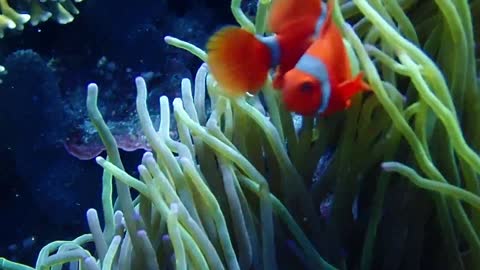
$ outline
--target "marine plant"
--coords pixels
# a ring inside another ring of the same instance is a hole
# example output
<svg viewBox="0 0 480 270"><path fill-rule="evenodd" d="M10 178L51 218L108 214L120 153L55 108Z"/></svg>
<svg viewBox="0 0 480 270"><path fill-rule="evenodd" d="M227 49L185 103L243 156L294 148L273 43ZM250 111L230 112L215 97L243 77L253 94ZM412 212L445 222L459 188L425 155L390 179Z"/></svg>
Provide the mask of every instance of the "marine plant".
<svg viewBox="0 0 480 270"><path fill-rule="evenodd" d="M91 232L70 241L56 241L42 248L35 269L61 269L65 263L74 269L279 269L300 266L310 269L417 269L423 267L449 269L480 269L479 211L480 139L480 98L478 74L476 70L475 38L472 20L479 15L480 1L353 0L336 2L335 21L342 30L354 69L363 71L374 93L357 96L348 111L326 118L298 117L286 111L269 79L259 95L231 99L216 83L204 63L198 70L194 85L186 78L181 83L182 96L171 103L166 97L160 98L160 124L153 124L146 104L147 88L143 78L136 78L137 97L136 106L142 129L152 149L144 155L135 177L125 172L115 141L97 108L98 87L94 83L88 86L87 106L90 118L107 148L107 158L97 157L96 162L104 168L102 197L104 221L102 225L96 210L90 209L86 215ZM241 0L232 0L231 8L234 16L242 27L258 34L265 33L265 16L271 3L267 0L260 0L254 23L240 9ZM189 51L204 61L208 58L205 52L189 43L167 36L166 43ZM0 258L0 269L34 269ZM171 125L171 104L176 125ZM94 243L94 252L86 246L90 242ZM178 138L172 138L172 131L178 132ZM117 196L112 196L115 185Z"/></svg>

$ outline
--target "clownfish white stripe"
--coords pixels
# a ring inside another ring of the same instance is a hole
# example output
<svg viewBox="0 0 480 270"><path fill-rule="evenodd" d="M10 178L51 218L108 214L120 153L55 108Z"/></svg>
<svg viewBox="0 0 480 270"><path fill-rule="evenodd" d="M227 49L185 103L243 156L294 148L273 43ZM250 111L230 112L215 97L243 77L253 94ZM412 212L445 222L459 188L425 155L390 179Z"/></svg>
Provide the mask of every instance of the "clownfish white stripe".
<svg viewBox="0 0 480 270"><path fill-rule="evenodd" d="M256 37L257 39L258 40L269 48L271 59L270 67L273 68L279 65L280 64L281 56L281 51L279 42L277 36L275 35L265 37L257 35Z"/></svg>
<svg viewBox="0 0 480 270"><path fill-rule="evenodd" d="M304 54L296 64L295 68L312 76L317 79L320 83L322 88L322 100L321 105L318 110L318 113L323 113L328 107L331 95L331 88L328 71L325 64L321 60L314 57L308 54Z"/></svg>
<svg viewBox="0 0 480 270"><path fill-rule="evenodd" d="M315 26L314 38L318 38L323 25L326 19L327 15L327 6L322 0L321 4L322 6L321 13Z"/></svg>

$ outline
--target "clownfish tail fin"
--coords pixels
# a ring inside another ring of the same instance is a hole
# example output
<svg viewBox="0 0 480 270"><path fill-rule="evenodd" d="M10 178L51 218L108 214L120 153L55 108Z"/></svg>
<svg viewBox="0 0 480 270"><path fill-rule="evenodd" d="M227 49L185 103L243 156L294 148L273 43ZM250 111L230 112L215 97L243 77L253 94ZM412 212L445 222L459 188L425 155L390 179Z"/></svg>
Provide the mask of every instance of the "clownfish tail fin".
<svg viewBox="0 0 480 270"><path fill-rule="evenodd" d="M347 102L356 94L363 91L368 91L371 89L369 85L365 82L363 80L363 72L359 72L355 77L350 80L344 82L339 85L338 88L339 93L341 93L342 99L346 102Z"/></svg>
<svg viewBox="0 0 480 270"><path fill-rule="evenodd" d="M355 78L354 79L355 84L362 90L359 91L371 91L371 87L363 80L364 74L363 72L359 72Z"/></svg>
<svg viewBox="0 0 480 270"><path fill-rule="evenodd" d="M272 60L269 47L257 39L255 35L245 30L235 26L227 26L216 32L208 41L206 46L208 58L207 61L210 71L213 76L224 90L233 94L239 95L248 92L255 93L263 86L268 75Z"/></svg>

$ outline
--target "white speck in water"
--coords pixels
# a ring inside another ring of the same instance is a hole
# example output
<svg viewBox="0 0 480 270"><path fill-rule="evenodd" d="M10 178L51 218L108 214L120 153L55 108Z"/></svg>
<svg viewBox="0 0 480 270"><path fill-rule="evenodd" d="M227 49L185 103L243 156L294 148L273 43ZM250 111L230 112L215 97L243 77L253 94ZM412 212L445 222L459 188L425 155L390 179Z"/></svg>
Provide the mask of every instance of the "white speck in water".
<svg viewBox="0 0 480 270"><path fill-rule="evenodd" d="M31 236L27 238L22 241L22 244L23 248L27 248L32 247L36 240L37 239L33 236Z"/></svg>

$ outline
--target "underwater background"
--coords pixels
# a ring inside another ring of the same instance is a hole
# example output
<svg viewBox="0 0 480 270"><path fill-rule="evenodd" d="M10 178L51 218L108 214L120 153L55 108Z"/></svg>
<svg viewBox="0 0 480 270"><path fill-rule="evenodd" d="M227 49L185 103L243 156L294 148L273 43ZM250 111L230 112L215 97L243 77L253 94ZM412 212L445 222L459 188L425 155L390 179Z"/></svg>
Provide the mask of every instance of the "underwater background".
<svg viewBox="0 0 480 270"><path fill-rule="evenodd" d="M1 77L0 92L0 117L2 131L0 137L0 185L1 189L0 208L3 214L0 222L3 233L0 238L0 256L33 265L42 246L54 240L74 238L78 233L88 230L85 217L86 209L99 207L101 203L101 169L92 159L103 149L102 142L89 122L85 104L87 83L95 82L102 86L102 112L107 112L109 120L114 123L118 134L126 136L131 133L129 125L136 120L133 103L136 95L134 89L134 77L142 75L148 77L156 89L151 91L152 105L162 94L173 98L179 96L181 78L192 78L201 62L190 54L167 45L162 38L168 34L183 38L199 46L204 46L209 36L223 24L231 24L235 22L231 13L223 11L230 9L228 1L183 1L163 1L153 0L129 1L93 0L75 4L79 12L73 21L61 25L53 18L36 26L26 25L22 31L8 29L1 41L2 63L9 72ZM131 172L135 171L136 164L143 151L130 152L138 147L125 141L124 146L129 152L122 153ZM254 13L256 4L245 0L244 7Z"/></svg>
<svg viewBox="0 0 480 270"><path fill-rule="evenodd" d="M3 16L11 17L19 28L6 30L0 41L0 63L5 69L0 82L0 269L29 269L14 262L44 269L96 269L88 259L95 258L98 269L183 269L247 269L480 269L480 127L479 52L480 0L379 0L336 1L335 21L342 30L354 71L363 70L373 92L356 96L350 109L326 118L301 117L287 112L269 80L259 96L237 100L224 96L207 71L204 48L210 36L225 24L238 25L262 35L270 0L161 0L5 1L0 0L0 29L9 28ZM8 4L20 13L29 13L34 3L53 13L52 18L33 26L7 8ZM144 163L154 178L166 178L157 195L149 192L150 184L137 165ZM53 246L48 255L40 253L43 247L56 240L72 240L86 233L92 233L70 246ZM153 125L168 129L157 141L148 132L147 113ZM114 189L109 202L105 190L114 175ZM128 186L131 192L130 208L123 203L129 199L122 191ZM115 139L115 147L102 127L104 122ZM152 168L152 158L144 151L152 151L159 166ZM148 84L148 93L143 93L140 77ZM141 234L127 237L135 225ZM214 179L203 186L194 179ZM107 247L119 252L108 257ZM120 241L131 244L122 251ZM143 97L148 111L141 112ZM92 113L97 106L101 121ZM101 229L91 220L100 220ZM149 245L138 244L148 238ZM198 227L204 234L196 237Z"/></svg>

